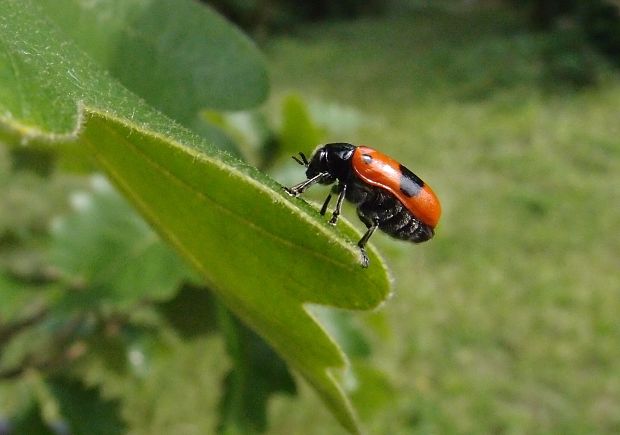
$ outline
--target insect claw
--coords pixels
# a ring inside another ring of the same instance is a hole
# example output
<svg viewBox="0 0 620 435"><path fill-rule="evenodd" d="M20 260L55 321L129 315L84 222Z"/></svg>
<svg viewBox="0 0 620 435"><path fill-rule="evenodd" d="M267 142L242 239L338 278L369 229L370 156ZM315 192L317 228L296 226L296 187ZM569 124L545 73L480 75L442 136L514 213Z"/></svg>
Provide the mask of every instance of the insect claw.
<svg viewBox="0 0 620 435"><path fill-rule="evenodd" d="M360 264L362 268L368 268L369 264L369 259L367 254L364 248L360 248L361 257L361 264Z"/></svg>
<svg viewBox="0 0 620 435"><path fill-rule="evenodd" d="M283 186L283 189L290 195L294 197L295 197L299 196L300 192L293 188L291 188Z"/></svg>

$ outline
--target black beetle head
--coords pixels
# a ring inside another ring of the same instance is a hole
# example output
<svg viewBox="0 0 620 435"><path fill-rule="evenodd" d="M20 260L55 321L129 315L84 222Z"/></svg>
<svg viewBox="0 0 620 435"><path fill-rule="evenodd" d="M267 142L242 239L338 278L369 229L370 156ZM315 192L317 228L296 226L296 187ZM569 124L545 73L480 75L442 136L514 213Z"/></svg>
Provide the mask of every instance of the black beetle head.
<svg viewBox="0 0 620 435"><path fill-rule="evenodd" d="M321 184L332 184L338 179L344 181L348 178L351 168L350 161L356 146L346 143L331 143L322 146L317 149L310 160L306 171L306 175L309 179L321 173L325 174L323 178L318 182Z"/></svg>

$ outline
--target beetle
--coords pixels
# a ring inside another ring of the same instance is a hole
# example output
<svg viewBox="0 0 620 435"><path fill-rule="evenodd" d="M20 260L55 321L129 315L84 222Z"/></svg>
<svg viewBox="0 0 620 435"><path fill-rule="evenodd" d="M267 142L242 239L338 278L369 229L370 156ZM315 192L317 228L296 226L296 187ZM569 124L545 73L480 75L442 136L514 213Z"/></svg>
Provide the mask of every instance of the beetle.
<svg viewBox="0 0 620 435"><path fill-rule="evenodd" d="M441 207L438 198L429 186L411 171L394 159L374 149L364 146L356 146L349 143L328 143L317 148L309 160L300 151L299 158L292 156L295 161L306 168L306 180L291 187L283 188L292 196L297 197L314 184L330 185L336 183L331 192L338 194L336 205L329 223L333 225L337 224L344 198L357 205L358 216L368 229L357 244L362 254L361 267L368 268L369 260L365 248L369 239L377 228L397 239L419 243L426 241L432 238L441 214ZM330 192L321 208L320 214L324 215L333 196Z"/></svg>

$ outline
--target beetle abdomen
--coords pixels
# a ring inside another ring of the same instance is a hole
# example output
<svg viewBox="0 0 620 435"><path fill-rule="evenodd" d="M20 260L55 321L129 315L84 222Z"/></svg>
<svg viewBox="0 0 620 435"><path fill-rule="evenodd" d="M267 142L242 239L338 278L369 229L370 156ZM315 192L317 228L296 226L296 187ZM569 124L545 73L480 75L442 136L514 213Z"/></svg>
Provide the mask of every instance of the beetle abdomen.
<svg viewBox="0 0 620 435"><path fill-rule="evenodd" d="M354 182L351 187L351 194L346 198L358 204L357 211L359 217L368 228L374 223L378 223L379 229L391 236L398 239L418 243L426 241L433 237L434 233L433 229L416 218L394 195L380 188L369 188Z"/></svg>

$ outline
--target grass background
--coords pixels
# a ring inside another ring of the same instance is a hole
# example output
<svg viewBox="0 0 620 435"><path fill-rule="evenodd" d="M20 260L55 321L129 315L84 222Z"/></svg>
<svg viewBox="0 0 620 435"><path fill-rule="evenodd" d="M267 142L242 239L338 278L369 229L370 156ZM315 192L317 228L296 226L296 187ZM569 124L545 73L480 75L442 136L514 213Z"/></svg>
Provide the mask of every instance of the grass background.
<svg viewBox="0 0 620 435"><path fill-rule="evenodd" d="M331 133L327 141L348 141L370 145L396 157L433 186L445 209L434 241L418 246L395 242L382 234L373 238L392 266L396 292L384 310L391 336L375 335L376 360L387 372L396 389L392 402L370 421L370 433L617 433L620 429L620 323L617 316L620 307L620 80L607 74L593 54L593 68L601 68L602 83L597 87L579 91L553 82L541 56L554 39L520 31L519 18L501 9L471 9L449 11L429 10L389 18L317 25L304 29L297 36L276 38L265 47L272 66L273 101L294 90L312 101L333 102L364 114L360 129L347 137ZM312 397L304 397L303 402L275 402L271 433L337 433Z"/></svg>

